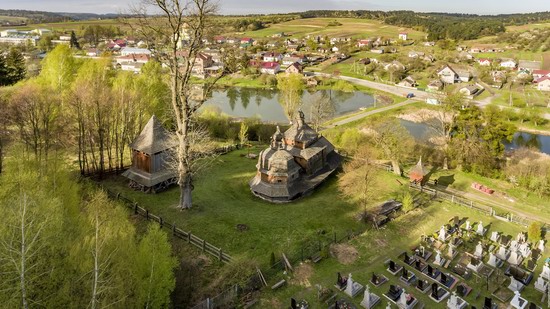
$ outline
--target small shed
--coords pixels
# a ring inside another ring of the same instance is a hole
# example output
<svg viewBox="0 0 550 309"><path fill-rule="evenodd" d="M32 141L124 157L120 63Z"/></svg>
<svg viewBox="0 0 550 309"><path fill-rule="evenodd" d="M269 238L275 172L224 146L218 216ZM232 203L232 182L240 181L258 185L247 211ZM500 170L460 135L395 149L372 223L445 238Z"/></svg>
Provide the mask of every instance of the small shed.
<svg viewBox="0 0 550 309"><path fill-rule="evenodd" d="M410 181L415 183L422 184L424 180L425 177L428 173L427 169L423 166L422 160L421 156L417 164L410 170L409 175Z"/></svg>
<svg viewBox="0 0 550 309"><path fill-rule="evenodd" d="M170 150L175 147L175 143L168 132L162 125L158 119L153 115L145 126L140 134L130 145L132 152L132 166L122 174L124 176L130 180L129 186L142 191L155 193L164 190L176 182L176 172L170 165Z"/></svg>

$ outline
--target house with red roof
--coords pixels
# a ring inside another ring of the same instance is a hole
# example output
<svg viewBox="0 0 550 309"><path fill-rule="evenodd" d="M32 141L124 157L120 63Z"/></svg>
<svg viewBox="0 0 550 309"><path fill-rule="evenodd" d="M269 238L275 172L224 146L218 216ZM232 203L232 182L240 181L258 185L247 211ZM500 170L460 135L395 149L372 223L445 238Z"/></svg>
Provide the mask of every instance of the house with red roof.
<svg viewBox="0 0 550 309"><path fill-rule="evenodd" d="M546 76L545 76L537 80L537 88L539 91L543 91L550 92L550 77Z"/></svg>
<svg viewBox="0 0 550 309"><path fill-rule="evenodd" d="M280 67L279 63L275 62L265 62L261 64L260 71L261 73L266 74L274 75L280 72Z"/></svg>
<svg viewBox="0 0 550 309"><path fill-rule="evenodd" d="M536 81L541 78L546 76L550 77L550 70L533 70L532 75L534 80Z"/></svg>

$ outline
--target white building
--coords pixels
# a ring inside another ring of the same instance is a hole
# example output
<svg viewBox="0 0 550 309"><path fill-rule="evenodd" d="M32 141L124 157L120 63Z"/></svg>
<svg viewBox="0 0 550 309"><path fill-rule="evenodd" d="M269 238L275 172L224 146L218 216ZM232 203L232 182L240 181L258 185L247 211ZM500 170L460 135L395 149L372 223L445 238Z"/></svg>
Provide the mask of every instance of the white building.
<svg viewBox="0 0 550 309"><path fill-rule="evenodd" d="M126 56L135 54L146 55L150 55L151 53L152 52L148 49L142 48L125 47L120 50L120 52L122 56Z"/></svg>

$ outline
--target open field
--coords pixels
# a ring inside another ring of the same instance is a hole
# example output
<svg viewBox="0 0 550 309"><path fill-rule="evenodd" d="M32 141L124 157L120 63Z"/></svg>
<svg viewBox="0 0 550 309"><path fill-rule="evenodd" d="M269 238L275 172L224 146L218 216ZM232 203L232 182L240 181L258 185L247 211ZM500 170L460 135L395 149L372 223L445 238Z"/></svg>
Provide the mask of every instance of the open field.
<svg viewBox="0 0 550 309"><path fill-rule="evenodd" d="M322 231L332 236L334 232L340 239L349 231L361 231L365 226L354 218L363 208L349 203L341 196L337 187L337 177L333 176L314 193L291 204L271 204L253 196L248 187L248 181L256 174L255 161L241 157L247 150L239 150L217 158L216 162L197 179L194 194L194 209L182 212L176 208L179 195L179 188L173 188L163 193L150 195L128 189L126 179L118 177L104 181L105 186L135 201L153 213L161 215L166 222L175 223L178 227L191 232L226 251L234 257L242 256L252 258L262 264L267 264L271 252L295 254L300 246L307 245L311 242L317 244L318 232ZM395 192L400 187L392 174L380 172L380 184L373 189L378 193L376 199L372 201L373 205L393 197ZM241 232L237 230L237 224L245 224L249 229ZM252 148L251 152L258 153L261 148Z"/></svg>
<svg viewBox="0 0 550 309"><path fill-rule="evenodd" d="M549 28L550 26L550 22L548 23L535 23L517 26L507 26L506 29L507 32L521 32L529 30L538 29Z"/></svg>
<svg viewBox="0 0 550 309"><path fill-rule="evenodd" d="M376 36L383 36L397 39L399 32L407 32L410 38L418 40L424 38L425 33L406 28L402 28L384 24L379 21L364 19L342 18L310 18L308 19L298 19L287 22L271 25L267 28L255 31L250 31L237 34L241 36L248 36L254 38L265 38L283 32L293 37L302 37L308 35L332 36L343 37L366 38ZM335 21L343 25L338 26L328 26L329 23Z"/></svg>
<svg viewBox="0 0 550 309"><path fill-rule="evenodd" d="M18 23L27 21L27 18L23 17L11 16L0 15L0 23L7 22L13 23L14 22Z"/></svg>
<svg viewBox="0 0 550 309"><path fill-rule="evenodd" d="M0 30L7 29L32 30L33 29L42 28L65 32L75 30L73 31L78 31L88 26L96 25L107 26L113 26L123 28L128 28L125 24L116 19L107 19L103 20L97 20L75 21L53 23L33 24L24 26L20 26L16 27L12 26L0 26Z"/></svg>

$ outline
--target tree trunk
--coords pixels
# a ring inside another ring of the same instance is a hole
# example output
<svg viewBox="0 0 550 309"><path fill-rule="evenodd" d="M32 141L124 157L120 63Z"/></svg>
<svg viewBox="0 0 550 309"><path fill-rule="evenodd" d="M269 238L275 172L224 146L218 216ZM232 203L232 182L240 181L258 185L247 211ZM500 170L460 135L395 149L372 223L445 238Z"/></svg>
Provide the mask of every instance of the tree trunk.
<svg viewBox="0 0 550 309"><path fill-rule="evenodd" d="M395 174L400 176L402 175L402 171L400 167L399 162L396 160L391 160L392 168Z"/></svg>
<svg viewBox="0 0 550 309"><path fill-rule="evenodd" d="M191 183L190 181L186 181L181 185L180 186L180 198L179 207L182 209L190 209L192 206L192 192L193 188Z"/></svg>
<svg viewBox="0 0 550 309"><path fill-rule="evenodd" d="M26 258L27 258L26 254L27 250L26 245L26 234L25 229L26 225L25 218L27 201L26 199L26 195L24 195L22 204L21 229L21 236L20 255L21 253L20 260L20 284L21 292L22 308L28 309L28 305L26 287Z"/></svg>

